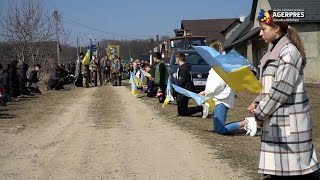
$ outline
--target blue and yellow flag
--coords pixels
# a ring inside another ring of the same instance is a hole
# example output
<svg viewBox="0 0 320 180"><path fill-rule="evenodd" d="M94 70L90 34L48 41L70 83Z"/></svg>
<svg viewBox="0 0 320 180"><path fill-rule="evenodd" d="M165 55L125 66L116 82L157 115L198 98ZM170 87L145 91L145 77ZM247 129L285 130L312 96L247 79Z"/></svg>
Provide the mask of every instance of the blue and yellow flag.
<svg viewBox="0 0 320 180"><path fill-rule="evenodd" d="M171 80L171 76L168 77L168 78L166 90L166 97L164 102L162 106L162 108L164 108L168 105L170 101L173 102L174 102L174 99L171 93L171 82L172 84Z"/></svg>
<svg viewBox="0 0 320 180"><path fill-rule="evenodd" d="M187 90L176 85L172 84L171 80L171 76L168 77L166 92L166 97L164 102L162 106L162 108L165 108L171 100L171 102L174 102L174 99L171 93L171 88L173 87L175 91L183 95L194 99L199 106L200 106L205 103L208 103L210 106L210 111L213 111L215 104L214 100L198 94Z"/></svg>
<svg viewBox="0 0 320 180"><path fill-rule="evenodd" d="M141 70L141 71L144 76L149 78L152 77L151 74L143 70Z"/></svg>
<svg viewBox="0 0 320 180"><path fill-rule="evenodd" d="M262 90L262 86L250 69L252 65L249 61L239 54L237 51L233 50L226 54L222 54L218 52L212 48L207 46L194 46L193 48L197 51L202 58L213 68L216 72L229 86L233 90L237 92L247 89L249 91L256 94Z"/></svg>
<svg viewBox="0 0 320 180"><path fill-rule="evenodd" d="M131 91L134 96L137 96L137 84L136 83L134 74L131 72L130 71L130 75L131 87Z"/></svg>
<svg viewBox="0 0 320 180"><path fill-rule="evenodd" d="M139 70L140 74L140 78L139 82L138 87L142 87L142 86L147 84L147 78L145 77L151 77L151 75L150 74L146 72L141 69Z"/></svg>
<svg viewBox="0 0 320 180"><path fill-rule="evenodd" d="M82 59L82 64L87 65L89 65L92 59L93 51L93 47L91 37L89 37L90 43L89 49L86 54L83 60Z"/></svg>
<svg viewBox="0 0 320 180"><path fill-rule="evenodd" d="M129 72L133 74L133 78L136 86L138 86L140 81L140 79L131 72ZM132 80L131 81L131 76L130 74L129 84L131 84Z"/></svg>
<svg viewBox="0 0 320 180"><path fill-rule="evenodd" d="M187 90L176 85L172 84L172 86L176 92L177 92L183 95L194 99L199 106L200 106L205 103L208 103L210 106L210 111L214 111L213 110L215 106L215 103L213 99L208 98L204 96L202 96L198 94Z"/></svg>

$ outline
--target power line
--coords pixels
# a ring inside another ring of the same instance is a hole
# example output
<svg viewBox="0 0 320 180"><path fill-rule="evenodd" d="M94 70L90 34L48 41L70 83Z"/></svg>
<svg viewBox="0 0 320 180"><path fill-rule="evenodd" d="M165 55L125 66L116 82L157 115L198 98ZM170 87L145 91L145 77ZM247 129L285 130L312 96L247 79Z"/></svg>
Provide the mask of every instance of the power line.
<svg viewBox="0 0 320 180"><path fill-rule="evenodd" d="M130 35L126 34L122 34L111 32L105 31L100 29L94 28L84 24L77 22L73 20L68 19L63 17L60 17L66 21L82 26L95 31L101 32L106 34L110 34L110 35L122 37L134 39L143 40L147 39L146 37L142 38L144 36Z"/></svg>

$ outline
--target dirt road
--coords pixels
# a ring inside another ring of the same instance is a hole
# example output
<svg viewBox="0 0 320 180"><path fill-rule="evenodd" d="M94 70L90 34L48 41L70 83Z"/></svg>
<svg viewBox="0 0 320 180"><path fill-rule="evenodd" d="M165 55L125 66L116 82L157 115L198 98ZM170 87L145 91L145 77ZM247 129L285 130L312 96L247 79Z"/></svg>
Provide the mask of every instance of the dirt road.
<svg viewBox="0 0 320 180"><path fill-rule="evenodd" d="M3 125L0 130L0 179L249 179L242 174L236 172L221 160L215 157L216 150L210 148L202 143L190 134L167 122L154 114L153 108L147 106L137 98L131 95L129 90L125 87L115 87L105 86L100 88L78 89L62 92L55 92L54 97L59 98L60 94L68 94L58 103L53 103L45 110L42 109L49 104L41 104L41 97L29 103L27 110L35 108L36 110L23 116L17 117L11 121L24 123L24 125L11 126Z"/></svg>

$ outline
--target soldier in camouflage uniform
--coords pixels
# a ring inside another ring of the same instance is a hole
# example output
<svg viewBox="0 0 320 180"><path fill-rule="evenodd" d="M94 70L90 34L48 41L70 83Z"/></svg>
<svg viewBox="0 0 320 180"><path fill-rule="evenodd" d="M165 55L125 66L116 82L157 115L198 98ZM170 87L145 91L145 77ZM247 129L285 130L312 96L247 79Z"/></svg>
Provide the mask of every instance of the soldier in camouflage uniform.
<svg viewBox="0 0 320 180"><path fill-rule="evenodd" d="M94 58L92 60L90 64L90 68L92 73L92 77L94 82L94 85L97 86L98 74L98 64L97 62L98 60L96 51L94 54ZM91 81L89 82L92 82L92 79L90 79Z"/></svg>
<svg viewBox="0 0 320 180"><path fill-rule="evenodd" d="M83 87L88 88L89 86L90 73L89 64L86 64L82 63L82 71L81 71L83 78Z"/></svg>
<svg viewBox="0 0 320 180"><path fill-rule="evenodd" d="M119 59L118 60L117 55L113 54L111 57L111 62L110 67L111 65L111 70L112 76L113 86L118 86L118 82L117 82L119 79L120 70L121 66Z"/></svg>

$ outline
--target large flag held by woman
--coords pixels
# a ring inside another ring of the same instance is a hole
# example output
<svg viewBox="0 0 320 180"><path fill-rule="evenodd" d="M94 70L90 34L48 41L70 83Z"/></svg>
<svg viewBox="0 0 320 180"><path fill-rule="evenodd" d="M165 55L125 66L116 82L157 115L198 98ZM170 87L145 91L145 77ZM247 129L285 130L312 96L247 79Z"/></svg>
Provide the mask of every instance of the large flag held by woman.
<svg viewBox="0 0 320 180"><path fill-rule="evenodd" d="M226 54L222 54L218 52L212 48L207 46L192 46L199 54L216 72L229 86L233 90L237 92L241 91L245 89L255 94L259 93L262 89L262 86L250 69L251 63L237 52L238 51L232 50Z"/></svg>

